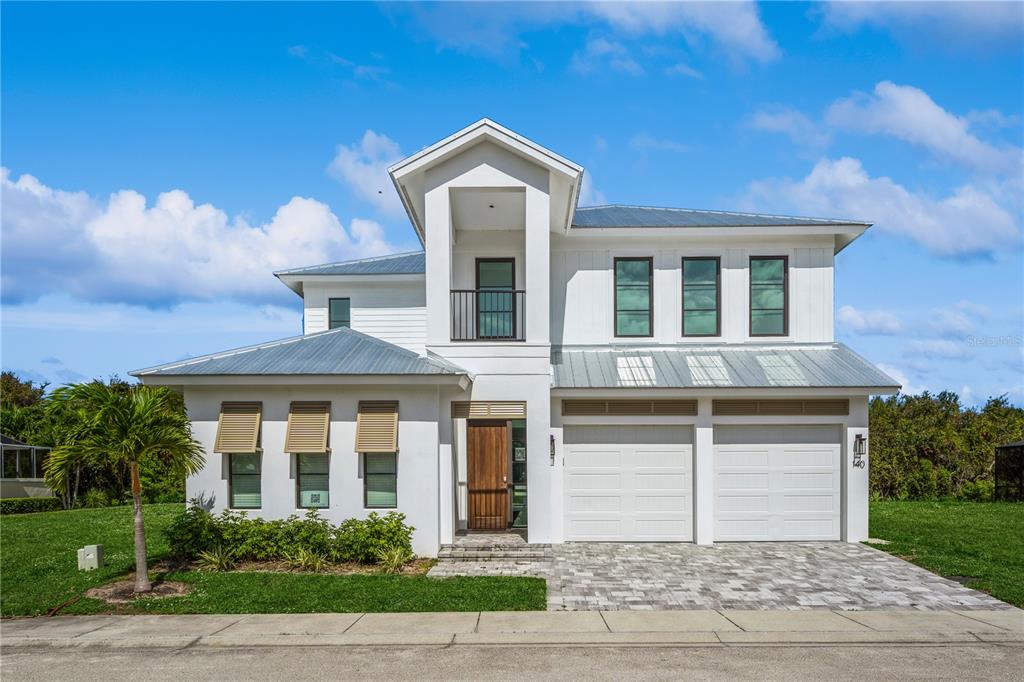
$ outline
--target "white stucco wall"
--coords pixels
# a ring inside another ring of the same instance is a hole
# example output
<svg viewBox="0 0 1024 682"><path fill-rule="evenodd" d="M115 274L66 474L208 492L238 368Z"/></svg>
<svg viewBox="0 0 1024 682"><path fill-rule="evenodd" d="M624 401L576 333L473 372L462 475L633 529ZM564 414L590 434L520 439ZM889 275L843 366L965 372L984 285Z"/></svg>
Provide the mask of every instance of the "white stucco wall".
<svg viewBox="0 0 1024 682"><path fill-rule="evenodd" d="M247 510L250 515L276 519L306 512L296 506L296 457L283 452L289 406L292 400L331 401L329 508L318 511L334 524L348 518L364 517L373 511L383 514L390 510L364 509L362 458L354 452L356 411L359 400L397 400L399 404L399 452L397 460L398 511L405 514L407 522L416 528L413 538L413 549L420 556L435 556L439 545L438 512L439 471L438 466L438 387L289 387L186 387L183 395L196 437L206 448L206 465L200 472L188 478L186 488L188 499L202 496L212 501L215 513L223 510L229 501L227 457L213 452L221 401L263 401L262 442L262 509Z"/></svg>

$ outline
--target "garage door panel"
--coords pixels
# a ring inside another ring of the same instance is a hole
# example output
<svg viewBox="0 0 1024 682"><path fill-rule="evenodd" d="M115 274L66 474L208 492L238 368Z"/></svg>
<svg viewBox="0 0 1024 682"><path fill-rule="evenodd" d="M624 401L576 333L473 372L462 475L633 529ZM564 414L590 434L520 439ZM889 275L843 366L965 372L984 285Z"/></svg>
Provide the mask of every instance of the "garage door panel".
<svg viewBox="0 0 1024 682"><path fill-rule="evenodd" d="M839 540L841 533L841 516L840 494L841 482L839 428L830 426L728 426L715 428L715 540Z"/></svg>
<svg viewBox="0 0 1024 682"><path fill-rule="evenodd" d="M692 430L688 427L650 426L635 427L603 426L567 426L564 435L566 540L623 541L637 540L656 541L688 541L692 539Z"/></svg>

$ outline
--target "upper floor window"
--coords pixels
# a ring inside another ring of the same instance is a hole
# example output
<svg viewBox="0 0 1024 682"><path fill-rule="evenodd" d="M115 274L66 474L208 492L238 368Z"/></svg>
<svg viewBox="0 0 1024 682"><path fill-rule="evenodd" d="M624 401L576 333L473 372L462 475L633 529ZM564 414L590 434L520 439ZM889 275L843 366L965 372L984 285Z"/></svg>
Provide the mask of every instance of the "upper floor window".
<svg viewBox="0 0 1024 682"><path fill-rule="evenodd" d="M653 302L652 291L653 259L649 257L633 258L614 258L614 308L615 312L614 329L616 337L650 337L653 333Z"/></svg>
<svg viewBox="0 0 1024 682"><path fill-rule="evenodd" d="M682 259L682 336L720 336L720 259L716 257L691 257Z"/></svg>
<svg viewBox="0 0 1024 682"><path fill-rule="evenodd" d="M515 307L515 261L511 258L477 258L476 263L477 313L477 323L478 337L484 339L506 339L515 337L516 312Z"/></svg>
<svg viewBox="0 0 1024 682"><path fill-rule="evenodd" d="M331 298L329 301L329 329L341 327L351 327L350 308L350 298Z"/></svg>
<svg viewBox="0 0 1024 682"><path fill-rule="evenodd" d="M784 336L788 334L788 259L784 256L751 256L750 264L750 336Z"/></svg>

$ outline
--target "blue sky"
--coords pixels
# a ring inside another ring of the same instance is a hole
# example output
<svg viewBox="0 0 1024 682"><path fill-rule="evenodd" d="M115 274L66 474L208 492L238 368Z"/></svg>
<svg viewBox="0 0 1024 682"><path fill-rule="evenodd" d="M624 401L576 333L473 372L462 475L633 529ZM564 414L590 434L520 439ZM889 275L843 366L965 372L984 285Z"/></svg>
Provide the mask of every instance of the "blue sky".
<svg viewBox="0 0 1024 682"><path fill-rule="evenodd" d="M299 333L301 301L269 274L276 269L418 247L383 171L388 164L486 115L585 166L588 180L581 204L626 203L850 217L877 223L837 260L837 335L902 380L909 391L952 389L971 404L1002 393L1024 404L1024 267L1021 262L1024 5L1018 4L507 4L4 4L2 12L2 349L2 367L58 384Z"/></svg>

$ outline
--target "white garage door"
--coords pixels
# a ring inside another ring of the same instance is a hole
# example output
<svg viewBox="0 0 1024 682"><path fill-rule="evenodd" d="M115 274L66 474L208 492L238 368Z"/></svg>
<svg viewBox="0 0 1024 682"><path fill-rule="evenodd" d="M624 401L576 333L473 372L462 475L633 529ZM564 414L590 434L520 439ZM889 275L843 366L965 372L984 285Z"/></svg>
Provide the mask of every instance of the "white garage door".
<svg viewBox="0 0 1024 682"><path fill-rule="evenodd" d="M692 541L692 430L688 427L662 426L569 426L564 429L565 533L567 540L588 541Z"/></svg>
<svg viewBox="0 0 1024 682"><path fill-rule="evenodd" d="M715 428L714 438L715 480L715 541L782 540L839 540L841 533L841 480L839 426L721 426Z"/></svg>

